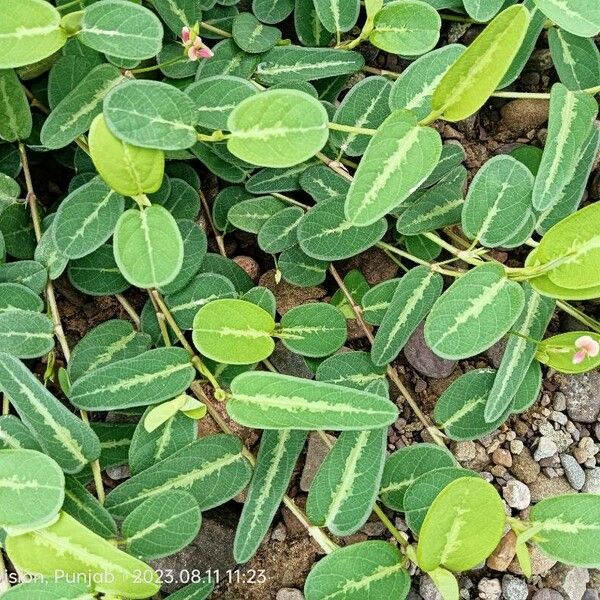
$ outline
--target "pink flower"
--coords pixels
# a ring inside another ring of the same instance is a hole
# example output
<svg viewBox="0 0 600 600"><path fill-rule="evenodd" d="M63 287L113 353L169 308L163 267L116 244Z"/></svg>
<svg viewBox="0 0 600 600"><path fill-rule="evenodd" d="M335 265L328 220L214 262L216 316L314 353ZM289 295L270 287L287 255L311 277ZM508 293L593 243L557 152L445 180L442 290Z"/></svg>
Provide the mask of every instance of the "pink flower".
<svg viewBox="0 0 600 600"><path fill-rule="evenodd" d="M181 39L186 46L191 39L191 29L186 26L182 28Z"/></svg>
<svg viewBox="0 0 600 600"><path fill-rule="evenodd" d="M191 46L188 47L187 51L189 59L193 61L197 60L201 58L210 58L214 55L211 49L203 44L200 37L196 37L193 42Z"/></svg>
<svg viewBox="0 0 600 600"><path fill-rule="evenodd" d="M587 357L594 358L600 353L600 344L589 335L585 335L578 338L577 339L574 344L577 351L574 355L572 360L573 364L581 364Z"/></svg>

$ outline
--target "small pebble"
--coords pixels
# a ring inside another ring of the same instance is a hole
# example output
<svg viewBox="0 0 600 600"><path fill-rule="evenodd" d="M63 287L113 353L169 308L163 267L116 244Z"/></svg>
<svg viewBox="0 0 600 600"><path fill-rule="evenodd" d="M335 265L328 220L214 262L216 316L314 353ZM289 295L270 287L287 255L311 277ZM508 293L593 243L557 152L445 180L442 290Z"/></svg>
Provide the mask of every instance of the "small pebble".
<svg viewBox="0 0 600 600"><path fill-rule="evenodd" d="M293 588L283 588L278 591L276 596L276 600L304 600L304 595L300 590Z"/></svg>
<svg viewBox="0 0 600 600"><path fill-rule="evenodd" d="M514 479L506 483L503 489L503 496L509 506L518 510L522 510L528 507L531 501L531 494L529 488L523 483L518 480Z"/></svg>
<svg viewBox="0 0 600 600"><path fill-rule="evenodd" d="M534 454L534 459L539 462L542 459L551 457L558 452L558 448L556 443L547 437L541 437L539 441L538 446Z"/></svg>
<svg viewBox="0 0 600 600"><path fill-rule="evenodd" d="M503 576L502 581L502 594L505 600L527 600L528 594L528 586L524 581L509 574Z"/></svg>
<svg viewBox="0 0 600 600"><path fill-rule="evenodd" d="M482 578L478 585L479 597L485 600L500 600L502 593L501 582L497 579Z"/></svg>
<svg viewBox="0 0 600 600"><path fill-rule="evenodd" d="M509 451L503 448L498 448L493 451L492 458L493 462L498 465L501 465L505 467L510 468L513 462L512 457Z"/></svg>
<svg viewBox="0 0 600 600"><path fill-rule="evenodd" d="M520 455L524 447L524 445L522 441L518 440L515 439L510 442L510 450L513 455Z"/></svg>
<svg viewBox="0 0 600 600"><path fill-rule="evenodd" d="M560 458L566 477L572 487L576 490L581 490L585 482L585 472L574 457L564 453Z"/></svg>
<svg viewBox="0 0 600 600"><path fill-rule="evenodd" d="M587 471L585 475L585 483L582 488L582 492L589 493L600 494L600 467L596 467Z"/></svg>

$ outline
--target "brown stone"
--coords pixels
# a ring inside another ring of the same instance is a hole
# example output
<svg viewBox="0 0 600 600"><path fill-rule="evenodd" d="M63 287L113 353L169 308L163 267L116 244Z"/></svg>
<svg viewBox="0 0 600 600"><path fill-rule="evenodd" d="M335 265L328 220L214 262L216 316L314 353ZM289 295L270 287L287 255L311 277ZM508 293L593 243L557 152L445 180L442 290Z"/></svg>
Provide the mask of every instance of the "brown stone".
<svg viewBox="0 0 600 600"><path fill-rule="evenodd" d="M492 455L492 459L495 464L509 468L513 465L513 460L511 455L509 451L503 448L497 448Z"/></svg>
<svg viewBox="0 0 600 600"><path fill-rule="evenodd" d="M504 536L492 554L487 560L486 563L488 567L497 571L504 572L507 570L516 553L516 541L517 537L515 533L511 530Z"/></svg>
<svg viewBox="0 0 600 600"><path fill-rule="evenodd" d="M521 453L512 457L512 464L509 471L519 480L526 484L531 484L536 480L540 472L540 465L534 460L532 455L528 448L524 447Z"/></svg>
<svg viewBox="0 0 600 600"><path fill-rule="evenodd" d="M516 99L507 103L501 110L502 120L505 126L512 132L518 134L524 133L542 126L548 120L549 101L545 100L531 99Z"/></svg>

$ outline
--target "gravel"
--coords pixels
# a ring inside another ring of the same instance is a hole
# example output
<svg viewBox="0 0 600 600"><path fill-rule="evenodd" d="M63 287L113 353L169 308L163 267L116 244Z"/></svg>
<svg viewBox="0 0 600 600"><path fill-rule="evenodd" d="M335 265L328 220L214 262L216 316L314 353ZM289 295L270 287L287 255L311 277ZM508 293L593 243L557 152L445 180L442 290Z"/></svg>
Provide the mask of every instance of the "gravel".
<svg viewBox="0 0 600 600"><path fill-rule="evenodd" d="M580 423L594 423L600 414L600 372L592 371L591 372L575 376L567 375L561 376L560 390L564 393L566 401L567 412L571 420Z"/></svg>
<svg viewBox="0 0 600 600"><path fill-rule="evenodd" d="M528 586L524 581L509 574L503 576L502 581L502 594L505 600L527 600L528 594Z"/></svg>
<svg viewBox="0 0 600 600"><path fill-rule="evenodd" d="M304 600L304 595L300 590L293 588L283 588L278 591L276 596L276 600Z"/></svg>
<svg viewBox="0 0 600 600"><path fill-rule="evenodd" d="M563 596L555 590L544 588L535 592L531 600L563 600Z"/></svg>
<svg viewBox="0 0 600 600"><path fill-rule="evenodd" d="M568 599L569 600L581 600L586 590L590 578L588 570L584 568L571 568L566 574L563 580L562 585L564 591Z"/></svg>
<svg viewBox="0 0 600 600"><path fill-rule="evenodd" d="M545 458L549 458L558 452L558 446L554 441L547 437L541 437L538 444L537 448L534 454L534 459L539 462L541 460Z"/></svg>
<svg viewBox="0 0 600 600"><path fill-rule="evenodd" d="M581 490L584 485L586 477L584 471L577 461L572 455L564 454L560 456L561 464L565 472L565 475L571 486L576 490Z"/></svg>
<svg viewBox="0 0 600 600"><path fill-rule="evenodd" d="M518 510L523 510L529 506L531 501L531 494L529 488L525 484L520 481L514 479L507 482L503 489L503 496L509 506Z"/></svg>
<svg viewBox="0 0 600 600"><path fill-rule="evenodd" d="M595 468L588 470L585 475L585 483L582 487L582 491L587 493L591 493L600 494L600 467L595 467Z"/></svg>
<svg viewBox="0 0 600 600"><path fill-rule="evenodd" d="M492 579L484 578L480 580L478 585L479 595L483 600L500 600L502 593L502 589L500 581L497 579Z"/></svg>

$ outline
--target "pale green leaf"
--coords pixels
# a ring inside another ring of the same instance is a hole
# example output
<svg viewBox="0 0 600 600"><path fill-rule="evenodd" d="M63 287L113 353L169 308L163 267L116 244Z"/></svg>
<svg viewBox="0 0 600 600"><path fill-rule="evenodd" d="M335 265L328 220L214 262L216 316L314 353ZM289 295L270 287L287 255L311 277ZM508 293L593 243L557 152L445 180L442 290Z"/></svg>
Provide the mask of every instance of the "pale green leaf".
<svg viewBox="0 0 600 600"><path fill-rule="evenodd" d="M259 197L253 197L239 202L230 208L227 214L227 221L236 228L252 233L257 234L267 221L286 207L282 201L270 196L263 196Z"/></svg>
<svg viewBox="0 0 600 600"><path fill-rule="evenodd" d="M562 29L553 27L548 30L548 40L553 64L559 75L561 82L572 90L582 90L596 86L600 80L600 51L592 39L576 36Z"/></svg>
<svg viewBox="0 0 600 600"><path fill-rule="evenodd" d="M592 356L587 353L582 362L575 362L575 355L578 349L575 344L578 339L584 336L589 337L597 343L600 343L600 335L591 331L573 331L549 337L541 341L537 348L536 358L541 362L547 365L557 371L565 373L581 373L593 370L600 366L600 355Z"/></svg>
<svg viewBox="0 0 600 600"><path fill-rule="evenodd" d="M233 21L232 33L235 43L244 51L248 53L256 53L260 54L269 50L281 39L281 31L275 27L271 27L263 24L251 13L246 12L242 12L235 17Z"/></svg>
<svg viewBox="0 0 600 600"><path fill-rule="evenodd" d="M487 22L498 13L505 3L505 0L463 0L465 9L468 15L473 19L480 22Z"/></svg>
<svg viewBox="0 0 600 600"><path fill-rule="evenodd" d="M267 219L261 227L258 233L257 241L261 250L270 254L277 254L297 244L298 240L297 235L297 231L298 225L304 215L304 211L299 207L291 206L279 211Z"/></svg>
<svg viewBox="0 0 600 600"><path fill-rule="evenodd" d="M19 309L15 310L7 310L0 312L0 346L2 350L16 357L25 359L41 357L51 351L54 347L54 326L52 320L46 315L36 311Z"/></svg>
<svg viewBox="0 0 600 600"><path fill-rule="evenodd" d="M6 70L0 70L0 137L7 141L12 142L19 140L23 140L29 137L32 131L32 117L28 99L17 75L13 70L8 69Z"/></svg>
<svg viewBox="0 0 600 600"><path fill-rule="evenodd" d="M94 600L95 597L93 593L89 592L89 587L84 583L67 583L49 580L38 582L34 581L20 584L13 587L6 591L2 596L3 600Z"/></svg>
<svg viewBox="0 0 600 600"><path fill-rule="evenodd" d="M356 0L315 0L314 4L319 22L330 32L347 32L351 30L358 20L360 9L360 2Z"/></svg>
<svg viewBox="0 0 600 600"><path fill-rule="evenodd" d="M549 19L553 21L560 27L572 34L583 37L595 37L600 31L600 5L593 3L584 5L578 0L535 0L537 6Z"/></svg>

